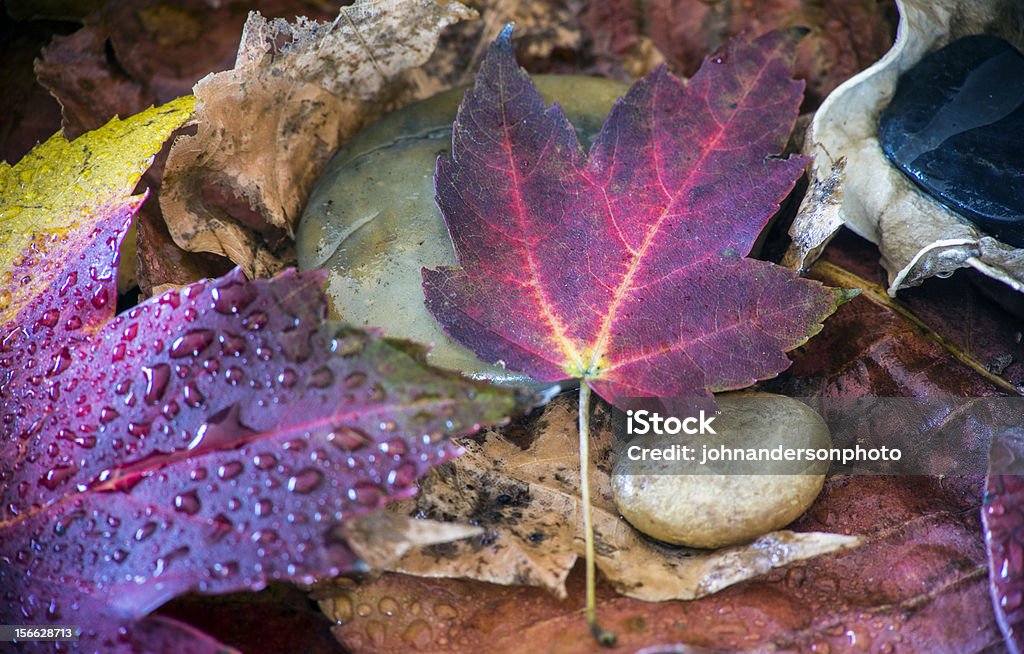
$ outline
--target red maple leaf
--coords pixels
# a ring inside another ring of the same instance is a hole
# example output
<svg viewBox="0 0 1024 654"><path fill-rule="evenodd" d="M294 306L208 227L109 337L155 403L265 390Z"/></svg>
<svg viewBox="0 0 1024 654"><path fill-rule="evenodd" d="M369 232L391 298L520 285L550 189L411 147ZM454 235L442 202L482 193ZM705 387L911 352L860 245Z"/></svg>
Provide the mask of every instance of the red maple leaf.
<svg viewBox="0 0 1024 654"><path fill-rule="evenodd" d="M777 158L794 125L804 84L790 79L795 33L772 32L754 41L734 40L685 84L662 67L635 84L613 108L587 156L559 106L547 107L526 73L515 64L509 26L492 46L472 90L465 95L454 127L452 157L437 160L436 193L457 253L459 267L423 271L427 306L449 334L482 357L546 382L580 377L605 399L617 404L630 397L708 397L711 392L741 388L779 373L790 364L785 354L817 332L845 295L770 263L745 257L804 169L805 157Z"/></svg>
<svg viewBox="0 0 1024 654"><path fill-rule="evenodd" d="M797 33L772 32L752 42L735 39L684 85L663 66L638 82L615 104L587 156L559 105L548 108L526 73L515 64L509 25L494 43L472 88L463 99L453 129L452 157L437 159L436 198L451 235L459 266L423 271L426 306L453 338L485 359L544 381L580 378L580 454L582 471L588 470L589 388L620 408L631 398L667 398L675 408L710 401L712 392L742 388L783 371L791 363L785 354L811 337L848 294L799 277L793 270L745 257L804 169L803 157L778 158L796 118L804 86L790 75ZM595 577L588 474L581 474L587 571L587 618L595 638L606 645L615 639L596 622Z"/></svg>
<svg viewBox="0 0 1024 654"><path fill-rule="evenodd" d="M144 197L129 194L160 143L183 118L156 128L163 115L158 108L67 143L57 136L12 169L0 163L0 211L28 215L33 206L52 218L26 222L30 242L11 260L0 323L0 625L67 624L83 629L75 650L108 653L225 651L222 645L167 617L138 620L173 596L191 590L214 593L259 588L274 579L310 581L358 566L342 532L343 521L415 492L415 479L458 452L447 438L501 420L515 409L514 394L427 367L417 347L327 321L322 274L288 272L270 280L247 281L240 272L161 294L115 317L117 249ZM152 134L149 151L133 152L139 133ZM123 166L128 172L111 183L103 166ZM47 643L24 643L19 652L52 646Z"/></svg>

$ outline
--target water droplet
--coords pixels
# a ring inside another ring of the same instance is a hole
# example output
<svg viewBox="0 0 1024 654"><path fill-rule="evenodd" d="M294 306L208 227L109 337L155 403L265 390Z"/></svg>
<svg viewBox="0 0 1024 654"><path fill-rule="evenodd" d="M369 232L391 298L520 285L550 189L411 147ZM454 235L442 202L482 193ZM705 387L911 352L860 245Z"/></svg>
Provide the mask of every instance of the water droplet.
<svg viewBox="0 0 1024 654"><path fill-rule="evenodd" d="M386 632L382 623L377 621L369 621L365 627L366 634L370 639L376 648L382 648L385 642L386 636Z"/></svg>
<svg viewBox="0 0 1024 654"><path fill-rule="evenodd" d="M198 467L190 471L189 476L190 480L195 481L200 481L205 480L208 474L206 469L202 467Z"/></svg>
<svg viewBox="0 0 1024 654"><path fill-rule="evenodd" d="M236 282L232 282L212 290L211 294L214 301L214 310L224 315L237 314L246 308L255 298L257 294L255 289L249 284Z"/></svg>
<svg viewBox="0 0 1024 654"><path fill-rule="evenodd" d="M246 349L246 341L244 337L235 334L225 333L220 336L221 350L221 355L227 357L237 357L243 355Z"/></svg>
<svg viewBox="0 0 1024 654"><path fill-rule="evenodd" d="M261 517L269 516L272 513L273 505L271 501L267 499L260 499L255 503L253 508L256 516Z"/></svg>
<svg viewBox="0 0 1024 654"><path fill-rule="evenodd" d="M77 445L86 449L91 449L95 447L97 443L97 439L95 436L82 434L84 435L78 435L73 438L73 442Z"/></svg>
<svg viewBox="0 0 1024 654"><path fill-rule="evenodd" d="M201 509L201 504L196 491L188 491L188 492L176 495L174 499L174 506L177 511L190 515L196 514Z"/></svg>
<svg viewBox="0 0 1024 654"><path fill-rule="evenodd" d="M345 426L339 426L326 436L327 441L336 447L343 451L351 451L362 447L371 442L371 439L364 433L356 429Z"/></svg>
<svg viewBox="0 0 1024 654"><path fill-rule="evenodd" d="M379 486L369 481L358 481L352 488L348 489L347 495L350 500L364 506L376 506L383 494Z"/></svg>
<svg viewBox="0 0 1024 654"><path fill-rule="evenodd" d="M216 563L210 570L211 575L223 579L233 576L238 574L240 568L238 562L230 561L232 562Z"/></svg>
<svg viewBox="0 0 1024 654"><path fill-rule="evenodd" d="M378 403L383 402L387 399L387 395L383 387L379 384L375 384L370 394L369 399L372 402Z"/></svg>
<svg viewBox="0 0 1024 654"><path fill-rule="evenodd" d="M271 453L262 453L254 456L253 459L253 464L257 469L264 470L270 469L277 465L277 457Z"/></svg>
<svg viewBox="0 0 1024 654"><path fill-rule="evenodd" d="M434 612L437 617L441 619L449 620L457 618L458 614L457 610L453 606L443 603L439 603L434 606Z"/></svg>
<svg viewBox="0 0 1024 654"><path fill-rule="evenodd" d="M102 423L108 423L114 420L120 416L119 412L111 407L104 407L100 412L99 418Z"/></svg>
<svg viewBox="0 0 1024 654"><path fill-rule="evenodd" d="M416 479L416 466L411 463L403 463L397 468L389 472L387 478L388 484L395 489L404 489L410 487Z"/></svg>
<svg viewBox="0 0 1024 654"><path fill-rule="evenodd" d="M346 376L344 382L345 387L349 389L354 389L358 387L366 381L367 375L361 372L353 372Z"/></svg>
<svg viewBox="0 0 1024 654"><path fill-rule="evenodd" d="M330 602L332 606L331 615L338 624L342 624L352 619L354 613L354 609L352 601L348 596L335 596Z"/></svg>
<svg viewBox="0 0 1024 654"><path fill-rule="evenodd" d="M364 345L364 339L358 335L350 334L337 337L331 340L330 348L331 352L343 357L348 357L356 354L360 352Z"/></svg>
<svg viewBox="0 0 1024 654"><path fill-rule="evenodd" d="M212 520L213 526L213 532L210 538L215 542L220 540L234 529L234 525L230 519L222 513L218 513Z"/></svg>
<svg viewBox="0 0 1024 654"><path fill-rule="evenodd" d="M56 309L49 309L40 318L38 322L42 325L49 328L55 327L59 320L60 312Z"/></svg>
<svg viewBox="0 0 1024 654"><path fill-rule="evenodd" d="M108 302L108 297L106 289L102 287L100 287L91 299L91 303L95 309L99 310L105 307Z"/></svg>
<svg viewBox="0 0 1024 654"><path fill-rule="evenodd" d="M301 494L305 494L313 491L321 482L323 478L323 474L318 470L313 468L306 468L288 479L287 490Z"/></svg>
<svg viewBox="0 0 1024 654"><path fill-rule="evenodd" d="M149 538L156 530L158 526L155 522L150 521L145 523L134 532L134 540L141 542Z"/></svg>
<svg viewBox="0 0 1024 654"><path fill-rule="evenodd" d="M109 556L112 560L118 563L122 563L128 556L128 552L122 549L117 549Z"/></svg>
<svg viewBox="0 0 1024 654"><path fill-rule="evenodd" d="M424 650L430 647L434 637L430 625L425 620L417 619L411 622L403 632L401 637L403 641L413 648L420 650Z"/></svg>
<svg viewBox="0 0 1024 654"><path fill-rule="evenodd" d="M72 359L68 348L64 347L54 358L50 369L47 373L47 377L53 377L62 374L71 365Z"/></svg>
<svg viewBox="0 0 1024 654"><path fill-rule="evenodd" d="M50 490L54 490L69 478L73 476L79 469L73 465L60 465L48 470L45 474L39 481L41 485Z"/></svg>
<svg viewBox="0 0 1024 654"><path fill-rule="evenodd" d="M394 598L388 597L384 597L379 601L378 606L379 611L386 616L390 617L396 615L398 612L400 607L398 602Z"/></svg>
<svg viewBox="0 0 1024 654"><path fill-rule="evenodd" d="M206 398L199 389L195 382L191 382L186 384L183 390L183 397L185 404L193 408L198 408L202 406Z"/></svg>
<svg viewBox="0 0 1024 654"><path fill-rule="evenodd" d="M404 441L398 438L393 438L378 444L378 448L382 453L394 456L402 456L408 451L408 447Z"/></svg>
<svg viewBox="0 0 1024 654"><path fill-rule="evenodd" d="M1000 606L1008 613L1015 611L1021 606L1024 597L1021 592L1011 590L1000 598Z"/></svg>
<svg viewBox="0 0 1024 654"><path fill-rule="evenodd" d="M242 369L233 365L225 371L225 378L232 386L237 385L244 379L245 375Z"/></svg>
<svg viewBox="0 0 1024 654"><path fill-rule="evenodd" d="M138 331L138 323L132 323L125 328L122 333L122 339L126 341L130 341L134 339L137 335Z"/></svg>
<svg viewBox="0 0 1024 654"><path fill-rule="evenodd" d="M267 323L269 319L266 313L257 309L244 318L242 324L247 330L257 331L263 328Z"/></svg>
<svg viewBox="0 0 1024 654"><path fill-rule="evenodd" d="M64 327L66 331L74 331L79 329L82 327L83 323L80 317L76 316L70 316L65 323Z"/></svg>
<svg viewBox="0 0 1024 654"><path fill-rule="evenodd" d="M135 423L133 422L128 425L128 433L138 438L141 438L149 434L151 427L151 423Z"/></svg>
<svg viewBox="0 0 1024 654"><path fill-rule="evenodd" d="M294 387L298 379L298 375L295 370L289 368L286 369L278 375L277 380L280 385L286 389Z"/></svg>
<svg viewBox="0 0 1024 654"><path fill-rule="evenodd" d="M80 510L72 511L60 517L54 525L54 533L59 536L64 536L71 524L85 516L85 512Z"/></svg>
<svg viewBox="0 0 1024 654"><path fill-rule="evenodd" d="M165 573L172 563L188 556L190 550L188 546L181 546L158 558L154 568L154 576L158 577Z"/></svg>
<svg viewBox="0 0 1024 654"><path fill-rule="evenodd" d="M1005 508L1003 504L999 502L994 502L986 506L986 511L989 515L994 516L1002 516L1005 512Z"/></svg>
<svg viewBox="0 0 1024 654"><path fill-rule="evenodd" d="M175 340L172 344L168 355L173 358L180 358L188 356L198 356L213 342L215 335L213 331L208 329L201 329L188 332Z"/></svg>
<svg viewBox="0 0 1024 654"><path fill-rule="evenodd" d="M367 617L373 613L373 608L368 604L359 604L357 608L356 607L356 612L359 617Z"/></svg>
<svg viewBox="0 0 1024 654"><path fill-rule="evenodd" d="M243 470L243 466L240 462L234 461L232 462L228 462L220 466L217 473L218 477L224 480L229 480L238 476Z"/></svg>
<svg viewBox="0 0 1024 654"><path fill-rule="evenodd" d="M163 406L161 410L161 414L168 419L172 419L178 414L180 410L180 405L173 399Z"/></svg>
<svg viewBox="0 0 1024 654"><path fill-rule="evenodd" d="M142 370L146 380L146 387L144 398L147 404L151 405L157 403L163 396L166 390L171 373L170 365L164 363L160 363L150 367L143 367Z"/></svg>
<svg viewBox="0 0 1024 654"><path fill-rule="evenodd" d="M112 362L117 362L123 360L126 354L127 350L127 346L123 343L119 343L113 348L111 358Z"/></svg>
<svg viewBox="0 0 1024 654"><path fill-rule="evenodd" d="M310 380L310 385L317 388L326 388L332 385L334 381L334 373L328 366L322 366L312 373Z"/></svg>
<svg viewBox="0 0 1024 654"><path fill-rule="evenodd" d="M277 532L273 530L265 529L263 530L258 530L253 533L251 537L252 542L259 544L268 544L277 541L279 537Z"/></svg>

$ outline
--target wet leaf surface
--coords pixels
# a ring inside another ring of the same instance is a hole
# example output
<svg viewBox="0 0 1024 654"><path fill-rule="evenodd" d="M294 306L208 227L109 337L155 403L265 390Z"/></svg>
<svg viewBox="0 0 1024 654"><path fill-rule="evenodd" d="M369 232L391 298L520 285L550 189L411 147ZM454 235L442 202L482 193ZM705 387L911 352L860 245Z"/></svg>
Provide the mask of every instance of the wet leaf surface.
<svg viewBox="0 0 1024 654"><path fill-rule="evenodd" d="M0 456L0 622L7 624L62 622L83 627L79 648L88 651L214 651L215 643L188 627L166 619L137 620L176 595L192 590L212 592L262 588L269 579L310 581L359 566L346 541L342 521L414 493L418 476L458 453L446 435L470 432L515 412L515 394L427 368L421 349L326 321L323 275L286 272L271 280L246 281L240 272L165 293L115 317L117 248L144 196L129 195L169 132L190 118L194 101L189 97L109 125L70 142L55 136L13 167L0 166L0 214L4 215L0 270L6 280L0 306L0 414L3 426Z"/></svg>
<svg viewBox="0 0 1024 654"><path fill-rule="evenodd" d="M978 537L979 480L941 480L926 478L855 477L830 479L817 504L796 527L861 534L865 542L859 547L799 562L702 599L651 603L619 596L606 585L599 586L601 621L620 637L616 652L693 651L859 651L898 652L945 651L966 652L998 651L1000 636L988 604L984 548ZM463 580L436 580L391 574L340 590L322 602L329 615L341 621L333 630L345 646L360 652L438 651L551 652L590 652L593 646L579 612L582 608L582 571L578 567L567 579L569 599L562 601L538 589L499 586Z"/></svg>

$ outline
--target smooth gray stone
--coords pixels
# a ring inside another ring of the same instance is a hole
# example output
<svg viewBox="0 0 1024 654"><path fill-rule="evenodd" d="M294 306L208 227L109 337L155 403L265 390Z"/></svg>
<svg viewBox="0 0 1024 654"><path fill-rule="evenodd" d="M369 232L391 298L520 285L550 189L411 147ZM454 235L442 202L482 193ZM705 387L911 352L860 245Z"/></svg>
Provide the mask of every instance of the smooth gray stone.
<svg viewBox="0 0 1024 654"><path fill-rule="evenodd" d="M1008 42L994 36L976 35L959 39L925 57L901 77L893 100L880 117L880 141L886 156L924 191L984 231L1009 244L1024 248L1024 127L1024 56Z"/></svg>
<svg viewBox="0 0 1024 654"><path fill-rule="evenodd" d="M384 328L386 335L434 345L428 356L429 363L498 382L526 383L527 377L481 360L446 336L424 306L421 269L456 265L454 251L442 217L434 202L433 178L437 156L450 153L452 124L465 88L446 92L392 113L355 137L332 158L312 193L299 225L296 247L300 269L328 268L328 291L336 317L356 325ZM576 76L537 76L533 79L548 102L559 101L586 148L598 131L614 101L628 89L625 85L607 80Z"/></svg>

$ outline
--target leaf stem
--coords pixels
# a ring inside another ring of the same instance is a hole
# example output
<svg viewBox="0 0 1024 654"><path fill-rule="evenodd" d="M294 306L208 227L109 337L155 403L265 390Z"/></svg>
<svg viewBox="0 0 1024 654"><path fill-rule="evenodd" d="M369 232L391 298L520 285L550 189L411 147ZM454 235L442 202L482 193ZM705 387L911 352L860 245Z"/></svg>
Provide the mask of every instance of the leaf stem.
<svg viewBox="0 0 1024 654"><path fill-rule="evenodd" d="M589 474L589 431L590 389L585 379L580 381L579 410L578 419L582 506L583 506L585 542L586 596L586 619L591 632L596 641L603 646L614 646L616 638L614 633L602 629L597 622L596 607L596 580L594 535L590 497Z"/></svg>

